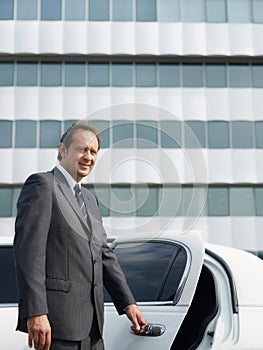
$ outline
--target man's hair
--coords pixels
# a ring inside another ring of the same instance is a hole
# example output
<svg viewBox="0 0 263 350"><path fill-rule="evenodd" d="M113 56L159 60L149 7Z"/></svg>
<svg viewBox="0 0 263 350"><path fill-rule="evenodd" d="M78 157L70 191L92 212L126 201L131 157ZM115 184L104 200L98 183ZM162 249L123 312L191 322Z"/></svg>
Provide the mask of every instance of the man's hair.
<svg viewBox="0 0 263 350"><path fill-rule="evenodd" d="M99 133L95 128L88 124L88 122L84 121L76 121L67 129L61 137L60 142L64 144L66 148L69 148L73 140L73 136L76 131L79 130L84 130L89 131L95 135L97 139L98 143L98 151L100 148L101 142ZM58 152L57 158L60 162L62 159L60 152Z"/></svg>

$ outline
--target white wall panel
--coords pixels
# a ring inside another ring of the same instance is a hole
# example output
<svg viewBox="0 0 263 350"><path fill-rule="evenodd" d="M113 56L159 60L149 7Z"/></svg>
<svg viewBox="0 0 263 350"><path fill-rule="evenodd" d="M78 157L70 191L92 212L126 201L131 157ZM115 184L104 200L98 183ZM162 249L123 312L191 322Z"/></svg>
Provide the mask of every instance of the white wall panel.
<svg viewBox="0 0 263 350"><path fill-rule="evenodd" d="M247 250L255 250L257 249L256 238L255 221L255 217L231 217L232 234L233 242L233 247L242 249Z"/></svg>
<svg viewBox="0 0 263 350"><path fill-rule="evenodd" d="M15 115L15 88L13 87L1 87L0 90L0 115L1 119L13 119Z"/></svg>
<svg viewBox="0 0 263 350"><path fill-rule="evenodd" d="M112 47L111 49L113 54L128 54L133 55L136 53L135 42L135 23L133 22L112 22L111 27L111 31Z"/></svg>
<svg viewBox="0 0 263 350"><path fill-rule="evenodd" d="M206 119L208 120L212 120L214 119L219 120L225 120L229 119L229 98L228 89L224 88L222 89L210 88L206 88L205 90L206 112Z"/></svg>
<svg viewBox="0 0 263 350"><path fill-rule="evenodd" d="M30 174L37 172L38 168L38 150L36 149L15 149L13 152L13 173L12 182L15 183L23 183Z"/></svg>
<svg viewBox="0 0 263 350"><path fill-rule="evenodd" d="M16 87L15 90L15 117L18 119L22 118L29 119L38 119L39 111L39 97L38 93L39 89L36 87Z"/></svg>
<svg viewBox="0 0 263 350"><path fill-rule="evenodd" d="M205 89L201 88L195 89L188 88L184 88L183 91L182 98L183 96L183 111L184 119L188 119L205 120L206 118L206 106Z"/></svg>
<svg viewBox="0 0 263 350"><path fill-rule="evenodd" d="M53 53L62 54L63 52L63 21L40 21L39 24L39 52L42 53Z"/></svg>
<svg viewBox="0 0 263 350"><path fill-rule="evenodd" d="M87 92L87 115L90 116L94 113L96 113L96 119L109 119L110 117L110 111L109 107L111 106L111 92L110 88L104 88L98 89L94 88L94 89L90 88Z"/></svg>
<svg viewBox="0 0 263 350"><path fill-rule="evenodd" d="M163 89L159 89L158 96L159 97L158 101L158 105L162 110L159 111L159 118L160 120L165 119L172 119L174 120L181 119L183 114L183 102L182 95L183 89L177 88L161 88Z"/></svg>
<svg viewBox="0 0 263 350"><path fill-rule="evenodd" d="M39 23L41 22L35 21L16 21L15 24L15 53L33 53L37 54L39 51L39 40L38 36L39 32Z"/></svg>
<svg viewBox="0 0 263 350"><path fill-rule="evenodd" d="M151 26L147 23L136 23L135 32L135 38L136 54L158 54L159 50L159 40L155 40L158 38L158 24L156 23L151 23Z"/></svg>
<svg viewBox="0 0 263 350"><path fill-rule="evenodd" d="M12 237L14 236L15 228L15 218L11 218L7 217L9 218L0 218L0 228L1 226L0 235L2 237L6 237L10 236Z"/></svg>
<svg viewBox="0 0 263 350"><path fill-rule="evenodd" d="M88 53L91 54L110 54L112 53L111 46L111 24L110 22L106 22L100 21L102 22L89 22L88 25Z"/></svg>
<svg viewBox="0 0 263 350"><path fill-rule="evenodd" d="M111 118L112 120L125 119L134 119L135 104L134 99L135 101L134 96L135 88L112 88L111 91L111 97L112 113Z"/></svg>
<svg viewBox="0 0 263 350"><path fill-rule="evenodd" d="M208 239L209 243L219 244L221 245L233 247L232 231L231 218L232 217L209 217L207 218L208 226Z"/></svg>
<svg viewBox="0 0 263 350"><path fill-rule="evenodd" d="M253 55L253 50L252 29L253 25L248 23L238 24L240 23L229 23L228 26L229 38L230 50L230 54L233 55L242 55L246 52L246 55Z"/></svg>
<svg viewBox="0 0 263 350"><path fill-rule="evenodd" d="M162 179L163 183L179 184L185 182L184 165L185 160L186 162L186 157L183 149L161 149L160 152L160 167L162 175Z"/></svg>
<svg viewBox="0 0 263 350"><path fill-rule="evenodd" d="M158 24L159 28L159 54L162 55L173 54L177 55L181 55L183 52L183 42L182 27L182 23L160 23Z"/></svg>
<svg viewBox="0 0 263 350"><path fill-rule="evenodd" d="M5 21L1 20L0 31L0 53L9 53L13 54L15 51L15 22L13 21Z"/></svg>
<svg viewBox="0 0 263 350"><path fill-rule="evenodd" d="M255 153L256 151L252 149L251 150L245 149L233 149L231 150L232 156L233 181L235 183L249 182L253 182L253 183L257 181L256 167L255 158Z"/></svg>
<svg viewBox="0 0 263 350"><path fill-rule="evenodd" d="M10 184L14 181L12 181L13 173L13 149L6 149L2 148L1 150L0 148L0 162L1 166L0 177L0 183L9 184ZM19 172L19 169L17 168L14 170Z"/></svg>
<svg viewBox="0 0 263 350"><path fill-rule="evenodd" d="M252 29L253 31L253 41L254 55L258 56L263 54L263 43L262 39L263 35L263 28L262 24L254 24Z"/></svg>
<svg viewBox="0 0 263 350"><path fill-rule="evenodd" d="M263 217L256 217L255 219L255 223L256 241L256 250L263 250L263 234L262 236L263 228Z"/></svg>
<svg viewBox="0 0 263 350"><path fill-rule="evenodd" d="M149 88L151 89L143 88L139 88L135 89L134 97L134 101L136 104L136 119L144 119L157 120L158 118L158 89L156 88ZM143 104L145 104L145 108L143 108Z"/></svg>
<svg viewBox="0 0 263 350"><path fill-rule="evenodd" d="M88 116L87 105L87 88L74 88L66 87L68 88L63 88L63 118L68 119L82 119L87 117Z"/></svg>
<svg viewBox="0 0 263 350"><path fill-rule="evenodd" d="M208 183L208 179L207 156L207 149L203 149L199 148L201 149L184 149L184 182L187 183L195 183L193 184L200 183Z"/></svg>
<svg viewBox="0 0 263 350"><path fill-rule="evenodd" d="M57 150L52 148L53 149L38 149L37 158L37 169L38 173L39 171L43 172L53 169L56 164L57 160L56 158L57 156ZM59 139L58 142L59 144Z"/></svg>
<svg viewBox="0 0 263 350"><path fill-rule="evenodd" d="M110 183L135 183L137 178L136 177L136 168L141 166L142 161L136 157L136 149L112 149L111 154L112 164L110 174L109 173L110 179ZM101 159L102 163L104 160L106 156L107 158L107 153L104 153L103 159Z"/></svg>
<svg viewBox="0 0 263 350"><path fill-rule="evenodd" d="M63 32L63 53L67 54L68 53L72 53L87 54L88 48L87 50L88 45L87 22L83 21L66 21L62 24L64 25Z"/></svg>
<svg viewBox="0 0 263 350"><path fill-rule="evenodd" d="M183 39L182 37L183 45L183 54L186 55L190 55L195 54L200 55L204 55L207 53L206 36L206 24L204 23L200 23L196 24L192 23L183 23L182 25L182 29Z"/></svg>
<svg viewBox="0 0 263 350"><path fill-rule="evenodd" d="M256 174L256 179L257 183L263 183L263 149L257 149L255 152L255 156Z"/></svg>
<svg viewBox="0 0 263 350"><path fill-rule="evenodd" d="M207 152L207 156L208 178L208 183L230 183L233 181L232 158L232 154L230 149L222 149L218 150L214 149L208 149Z"/></svg>
<svg viewBox="0 0 263 350"><path fill-rule="evenodd" d="M166 169L160 166L160 151L157 149L136 149L136 183L163 183L163 175Z"/></svg>
<svg viewBox="0 0 263 350"><path fill-rule="evenodd" d="M263 89L255 89L257 88L253 89L251 93L252 95L253 113L253 119L256 120L262 120L263 110Z"/></svg>
<svg viewBox="0 0 263 350"><path fill-rule="evenodd" d="M63 89L61 88L54 88L42 87L44 88L39 88L39 118L42 119L63 119Z"/></svg>
<svg viewBox="0 0 263 350"><path fill-rule="evenodd" d="M229 46L230 46L228 32L228 24L222 23L218 24L210 23L206 25L206 32L207 52L206 50L207 55L229 55L230 51Z"/></svg>
<svg viewBox="0 0 263 350"><path fill-rule="evenodd" d="M233 120L251 120L253 117L253 106L252 93L251 89L245 88L241 89L231 88L232 89L228 89L229 97L229 105L230 119Z"/></svg>

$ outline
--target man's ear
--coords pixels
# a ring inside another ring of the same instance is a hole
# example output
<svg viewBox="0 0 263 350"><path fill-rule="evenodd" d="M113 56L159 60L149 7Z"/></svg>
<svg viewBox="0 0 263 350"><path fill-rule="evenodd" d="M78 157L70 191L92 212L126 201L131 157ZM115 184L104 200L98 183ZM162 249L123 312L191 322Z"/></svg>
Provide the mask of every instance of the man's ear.
<svg viewBox="0 0 263 350"><path fill-rule="evenodd" d="M65 158L64 157L66 153L66 145L65 147L64 143L60 143L59 146L59 150L58 148L61 158Z"/></svg>

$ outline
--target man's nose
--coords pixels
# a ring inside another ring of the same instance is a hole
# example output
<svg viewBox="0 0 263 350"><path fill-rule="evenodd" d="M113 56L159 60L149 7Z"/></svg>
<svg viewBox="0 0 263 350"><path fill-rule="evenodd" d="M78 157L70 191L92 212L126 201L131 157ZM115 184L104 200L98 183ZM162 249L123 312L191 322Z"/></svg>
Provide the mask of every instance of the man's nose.
<svg viewBox="0 0 263 350"><path fill-rule="evenodd" d="M90 150L85 150L84 155L84 157L90 160L92 158Z"/></svg>

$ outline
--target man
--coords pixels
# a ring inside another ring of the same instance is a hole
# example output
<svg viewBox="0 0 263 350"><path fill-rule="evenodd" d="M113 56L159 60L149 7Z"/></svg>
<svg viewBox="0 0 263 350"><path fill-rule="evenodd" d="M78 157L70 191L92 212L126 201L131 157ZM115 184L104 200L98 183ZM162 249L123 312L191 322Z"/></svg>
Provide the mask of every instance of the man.
<svg viewBox="0 0 263 350"><path fill-rule="evenodd" d="M28 332L28 342L30 347L34 346L38 350L99 350L104 349L102 340L103 322L103 283L110 294L119 314L126 313L136 331L141 332L142 326L146 324L113 253L106 243L106 237L96 199L90 192L80 186L81 180L89 174L94 167L100 146L100 139L97 131L84 122L79 121L71 126L64 134L60 141L57 166L50 172L34 174L29 177L23 187L18 202L18 210L14 243L14 249L19 295L19 313L17 330Z"/></svg>

